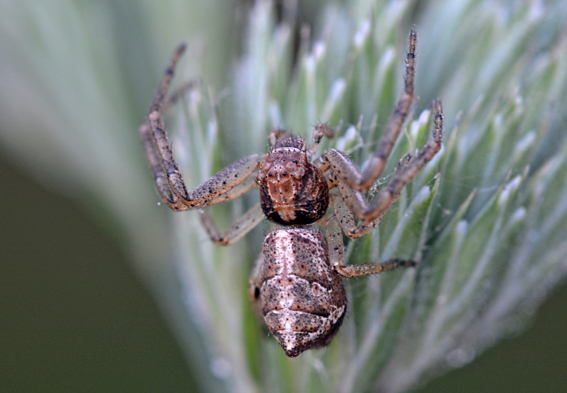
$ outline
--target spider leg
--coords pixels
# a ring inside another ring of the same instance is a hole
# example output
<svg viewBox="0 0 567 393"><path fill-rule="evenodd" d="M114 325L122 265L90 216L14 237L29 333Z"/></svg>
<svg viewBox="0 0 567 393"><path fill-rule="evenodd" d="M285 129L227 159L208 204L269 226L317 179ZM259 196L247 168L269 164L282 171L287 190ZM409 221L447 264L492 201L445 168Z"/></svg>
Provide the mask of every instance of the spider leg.
<svg viewBox="0 0 567 393"><path fill-rule="evenodd" d="M150 108L150 113L155 112L159 112L162 106L163 102L169 86L173 77L175 68L179 60L184 53L186 49L186 44L182 43L176 50L163 76L157 91L154 97L153 103Z"/></svg>
<svg viewBox="0 0 567 393"><path fill-rule="evenodd" d="M381 221L383 214L375 219L368 223L361 221L358 226L355 223L355 217L351 210L340 195L332 194L331 197L331 203L334 207L335 215L343 231L348 237L353 239L358 238L367 234ZM347 188L346 192L353 193L351 194L358 193L354 190Z"/></svg>
<svg viewBox="0 0 567 393"><path fill-rule="evenodd" d="M156 149L155 140L148 123L146 122L139 128L139 132L146 155L151 167L154 177L156 183L156 187L161 198L170 208L177 211L190 209L190 208L183 204L171 190L167 178L167 174L165 173L161 159Z"/></svg>
<svg viewBox="0 0 567 393"><path fill-rule="evenodd" d="M354 189L363 192L367 192L380 176L384 169L389 156L401 130L411 106L413 100L415 65L415 52L417 37L415 30L411 30L409 40L409 49L406 59L406 70L404 91L398 101L394 112L391 117L380 143L376 151L371 157L364 171L361 173L358 167L349 160L344 153L331 149L324 153L323 160L327 161L332 169L342 181Z"/></svg>
<svg viewBox="0 0 567 393"><path fill-rule="evenodd" d="M380 219L387 210L397 199L402 189L415 175L418 171L430 161L441 148L443 121L442 106L440 100L433 100L434 117L433 119L434 125L433 138L418 154L414 159L410 159L409 155L404 156L399 162L394 175L389 183L379 191L375 198L369 203L360 192L350 187L350 184L342 181L340 174L336 172L328 177L331 179L338 179L336 183L343 200L352 212L361 220L367 224Z"/></svg>
<svg viewBox="0 0 567 393"><path fill-rule="evenodd" d="M248 292L249 298L252 303L256 315L262 319L262 307L260 299L260 292L262 283L261 278L262 269L264 261L264 255L262 250L254 263L254 267L250 275L249 280L249 287Z"/></svg>
<svg viewBox="0 0 567 393"><path fill-rule="evenodd" d="M256 167L257 163L263 159L264 155L252 155L240 160L216 174L192 192L186 190L185 183L172 154L170 146L165 133L159 112L153 112L149 118L149 123L144 123L139 130L145 151L156 181L156 186L160 195L166 204L174 210L185 210L210 204L219 203L239 196L253 187L253 180L248 179ZM229 194L226 193L244 181L246 185Z"/></svg>
<svg viewBox="0 0 567 393"><path fill-rule="evenodd" d="M394 269L398 267L411 267L416 266L416 262L396 259L383 262L374 262L358 265L344 265L344 247L339 224L335 218L330 218L323 224L327 226L326 237L329 249L329 256L334 269L339 275L350 278L366 275L375 274Z"/></svg>
<svg viewBox="0 0 567 393"><path fill-rule="evenodd" d="M361 212L355 212L361 219L368 222L384 214L385 212L398 197L403 188L437 153L441 148L443 124L443 118L442 105L440 100L433 100L434 116L434 126L433 137L423 149L408 163L402 166L394 175L386 187L380 189L376 196L365 210Z"/></svg>
<svg viewBox="0 0 567 393"><path fill-rule="evenodd" d="M265 155L259 154L254 154L246 157L236 162L222 170L206 181L193 191L189 192L187 190L183 178L173 157L170 145L167 139L159 112L154 112L149 115L150 126L154 136L159 154L168 180L169 185L174 194L189 208L196 208L204 206L208 202L230 190L245 180L256 168L258 163L264 159Z"/></svg>
<svg viewBox="0 0 567 393"><path fill-rule="evenodd" d="M151 107L146 123L140 127L140 133L147 156L153 171L159 193L168 206L175 210L185 210L204 206L216 198L226 193L247 179L256 168L257 164L263 159L264 155L252 155L244 158L231 165L218 173L191 192L187 191L183 178L174 159L164 128L160 110L164 104L164 98L174 73L175 68L185 49L184 43L177 48L163 76ZM166 105L176 100L181 93L191 87L191 83L183 86L166 101ZM242 193L234 192L223 199L219 199L216 203L236 197Z"/></svg>
<svg viewBox="0 0 567 393"><path fill-rule="evenodd" d="M418 264L414 261L395 259L383 262L374 262L358 265L335 265L336 272L342 276L350 278L373 274L377 274L386 271L392 270L399 267L414 267Z"/></svg>
<svg viewBox="0 0 567 393"><path fill-rule="evenodd" d="M177 103L181 97L183 97L186 93L194 88L199 85L199 80L192 79L183 84L183 85L167 96L161 107L160 112L163 113L167 111L170 107Z"/></svg>
<svg viewBox="0 0 567 393"><path fill-rule="evenodd" d="M229 245L234 243L251 230L265 217L259 203L246 213L230 228L222 234L218 230L214 222L206 210L201 210L201 221L211 240L217 244L222 245ZM244 180L244 181L225 193L217 197L206 203L206 206L217 204L236 198L252 189L256 184L256 177L253 173Z"/></svg>
<svg viewBox="0 0 567 393"><path fill-rule="evenodd" d="M232 244L245 235L264 219L265 217L261 208L260 203L258 203L247 212L239 219L227 230L221 234L218 230L211 217L206 210L201 210L201 221L212 241L217 244L227 246Z"/></svg>
<svg viewBox="0 0 567 393"><path fill-rule="evenodd" d="M319 124L314 127L312 138L310 145L306 152L308 157L312 157L316 153L323 136L327 136L328 138L332 138L334 134L333 130L325 124Z"/></svg>
<svg viewBox="0 0 567 393"><path fill-rule="evenodd" d="M271 130L268 136L268 140L271 148L278 140L288 137L292 136L292 134L290 131L280 128L276 128Z"/></svg>
<svg viewBox="0 0 567 393"><path fill-rule="evenodd" d="M185 210L196 207L215 204L233 199L249 191L254 185L255 176L252 175L259 158L264 156L255 155L250 156L230 166L211 178L192 193L187 192L183 178L179 172L164 133L157 138L161 141L156 145L156 136L148 125L148 123L144 123L139 130L144 149L154 175L158 192L166 204L174 210ZM163 158L159 153L165 153L165 162ZM168 169L167 174L164 168Z"/></svg>
<svg viewBox="0 0 567 393"><path fill-rule="evenodd" d="M335 209L335 213L340 225L347 236L351 238L358 238L368 233L379 223L382 218L383 214L380 215L371 220L366 221L362 220L361 214L368 208L369 203L365 197L358 191L350 187L340 180L334 171L329 174L329 182L339 190L339 195L333 194L331 202ZM358 226L355 223L355 216L361 220ZM398 164L399 167L403 165L404 160Z"/></svg>
<svg viewBox="0 0 567 393"><path fill-rule="evenodd" d="M242 182L226 192L211 200L206 203L205 206L209 206L228 201L236 198L246 193L252 189L252 188L257 187L256 181L257 175L254 173L252 173L247 177Z"/></svg>
<svg viewBox="0 0 567 393"><path fill-rule="evenodd" d="M331 205L334 206L336 218L345 234L350 238L354 239L365 235L371 231L381 220L385 213L384 212L369 222L361 221L357 226L355 223L355 217L352 210L360 211L366 208L367 203L364 197L357 191L345 185L340 181L334 173L330 173L329 180L333 186L338 186L341 195L331 194ZM411 156L408 154L401 159L397 166L396 171L400 170L408 164ZM345 201L349 201L353 207L349 207Z"/></svg>
<svg viewBox="0 0 567 393"><path fill-rule="evenodd" d="M186 210L189 208L183 204L170 189L160 156L157 150L156 141L147 119L139 128L139 132L146 155L152 169L156 183L156 187L161 197L168 206L174 210ZM161 110L165 111L183 95L198 83L194 80L189 81L167 97L166 101L161 105L172 77L175 66L187 47L183 43L177 49L171 61L161 82L152 104L151 111Z"/></svg>

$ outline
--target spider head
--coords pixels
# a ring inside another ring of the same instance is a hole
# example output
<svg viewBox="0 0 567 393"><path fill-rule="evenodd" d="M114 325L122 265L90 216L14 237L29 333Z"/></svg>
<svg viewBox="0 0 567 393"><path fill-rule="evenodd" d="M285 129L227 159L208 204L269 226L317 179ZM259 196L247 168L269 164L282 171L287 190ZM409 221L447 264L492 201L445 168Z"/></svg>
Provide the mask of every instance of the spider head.
<svg viewBox="0 0 567 393"><path fill-rule="evenodd" d="M266 217L273 221L284 225L297 224L307 224L315 222L325 214L329 203L329 192L326 180L322 172L310 162L307 157L304 139L289 137L277 141L264 161L259 167L259 172L257 181L261 190L261 204Z"/></svg>

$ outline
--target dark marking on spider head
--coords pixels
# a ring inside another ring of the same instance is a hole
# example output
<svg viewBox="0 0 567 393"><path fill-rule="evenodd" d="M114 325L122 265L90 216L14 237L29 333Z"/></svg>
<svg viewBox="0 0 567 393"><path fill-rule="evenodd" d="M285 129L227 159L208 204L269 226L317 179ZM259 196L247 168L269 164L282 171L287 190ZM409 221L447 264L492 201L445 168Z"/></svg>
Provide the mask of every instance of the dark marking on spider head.
<svg viewBox="0 0 567 393"><path fill-rule="evenodd" d="M307 159L305 141L301 138L288 137L277 141L263 163L259 164L259 172L257 181L260 186L261 205L264 213L268 219L283 225L294 225L314 223L324 215L329 205L329 189L323 173Z"/></svg>

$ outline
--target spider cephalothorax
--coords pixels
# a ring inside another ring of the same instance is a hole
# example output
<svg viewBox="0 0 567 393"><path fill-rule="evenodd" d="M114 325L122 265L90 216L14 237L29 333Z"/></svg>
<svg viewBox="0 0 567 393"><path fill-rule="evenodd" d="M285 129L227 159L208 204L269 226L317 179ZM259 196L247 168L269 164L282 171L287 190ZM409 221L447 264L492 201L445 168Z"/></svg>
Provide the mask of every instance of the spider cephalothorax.
<svg viewBox="0 0 567 393"><path fill-rule="evenodd" d="M396 200L404 187L441 149L443 119L441 101L433 100L433 137L413 159L408 154L399 162L389 183L379 188L372 200L368 200L368 192L381 176L411 107L413 99L416 33L412 30L406 61L406 71L404 89L375 153L368 159L364 172L342 152L331 148L313 160L323 136L331 137L333 132L324 124L316 125L308 149L304 140L281 129L273 130L269 136L271 153L249 155L222 170L189 193L171 151L165 132L160 111L179 96L179 91L166 100L165 95L176 64L184 50L184 45L177 50L163 78L146 121L139 129L146 154L153 171L158 191L164 202L174 210L200 209L201 219L212 241L221 245L231 245L267 217L275 227L266 237L262 254L258 259L250 278L249 296L268 327L288 356L293 357L308 349L328 344L338 330L346 312L345 292L341 278L375 274L402 266L409 267L417 265L414 261L393 260L355 265L345 265L343 255L343 233L352 239L363 236L373 229ZM224 232L219 231L204 207L233 199L251 190L255 186L260 189L260 201ZM312 224L325 228L323 233Z"/></svg>
<svg viewBox="0 0 567 393"><path fill-rule="evenodd" d="M259 166L257 181L260 188L262 209L267 218L279 224L286 225L311 224L323 217L327 210L329 203L329 189L324 175L321 170L311 163L307 155L303 138L286 137L277 141L263 162Z"/></svg>

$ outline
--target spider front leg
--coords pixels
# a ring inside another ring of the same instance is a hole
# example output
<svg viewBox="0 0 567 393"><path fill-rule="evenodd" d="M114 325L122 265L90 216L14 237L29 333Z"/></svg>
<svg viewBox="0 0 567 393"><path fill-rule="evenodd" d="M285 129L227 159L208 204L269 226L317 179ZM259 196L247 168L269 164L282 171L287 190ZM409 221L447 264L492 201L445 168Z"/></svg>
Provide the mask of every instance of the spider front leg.
<svg viewBox="0 0 567 393"><path fill-rule="evenodd" d="M366 275L375 274L394 269L398 267L413 267L417 265L416 261L411 261L395 259L383 262L374 262L358 265L344 265L344 248L341 230L337 220L333 217L328 217L327 222L320 222L327 227L326 236L329 252L329 256L334 270L342 276L350 278Z"/></svg>
<svg viewBox="0 0 567 393"><path fill-rule="evenodd" d="M179 171L178 166L172 154L171 148L166 135L160 111L164 104L164 100L176 66L186 47L183 43L176 50L163 76L153 101L147 121L139 128L145 151L153 171L159 193L166 204L175 210L185 210L193 208L199 208L209 204L216 203L237 197L240 192L229 192L248 178L256 168L257 164L263 160L264 155L252 155L238 161L218 173L191 192L187 191L183 178ZM180 94L192 85L186 84L165 101L166 105L176 100Z"/></svg>
<svg viewBox="0 0 567 393"><path fill-rule="evenodd" d="M432 105L434 113L433 120L434 126L433 137L424 148L420 151L416 157L407 162L407 158L404 158L400 163L394 175L391 180L385 187L381 188L375 198L369 204L362 194L353 188L351 184L343 180L340 176L344 166L341 164L336 165L335 173L339 180L337 184L342 197L349 208L358 218L366 223L368 223L382 216L396 200L404 186L437 154L441 147L443 124L443 114L441 100L434 100ZM349 159L350 166L355 166Z"/></svg>
<svg viewBox="0 0 567 393"><path fill-rule="evenodd" d="M174 73L174 69L185 50L185 45L181 45L176 50L163 76L155 96L147 119L139 130L145 152L153 172L159 194L166 204L174 210L186 210L194 208L199 208L233 199L247 192L255 186L255 176L254 172L259 162L263 161L265 156L256 154L244 158L222 170L191 192L187 191L185 183L174 158L165 131L160 111L175 102L182 94L193 86L194 82L189 82L165 99L166 93ZM253 228L262 218L261 209L257 205L248 212L231 227L228 231L221 235L206 212L202 212L202 220L209 235L214 242L221 244L231 244Z"/></svg>
<svg viewBox="0 0 567 393"><path fill-rule="evenodd" d="M317 124L314 128L310 145L306 152L309 159L315 154L324 135L329 138L333 138L334 134L333 130L325 124Z"/></svg>
<svg viewBox="0 0 567 393"><path fill-rule="evenodd" d="M345 234L352 239L358 238L367 234L380 222L382 216L380 216L368 223L362 222L357 226L355 222L355 217L341 195L332 194L330 203L334 208L336 219ZM345 192L352 194L354 197L355 191L347 188Z"/></svg>
<svg viewBox="0 0 567 393"><path fill-rule="evenodd" d="M160 113L156 111L149 114L149 124L154 137L164 170L167 175L167 180L170 188L177 198L190 209L204 206L209 202L230 190L245 180L256 168L258 163L264 159L264 155L258 154L251 155L240 160L221 171L209 179L193 191L188 192L186 188L185 183L172 154L171 148L165 133Z"/></svg>
<svg viewBox="0 0 567 393"><path fill-rule="evenodd" d="M370 159L364 171L361 173L358 167L351 162L345 154L332 148L324 154L323 160L327 162L341 180L355 190L362 192L367 192L381 175L411 107L413 100L415 65L415 53L417 37L415 30L411 30L409 40L409 49L406 58L406 72L404 82L404 90L398 101L394 112L391 117L380 143L376 151Z"/></svg>
<svg viewBox="0 0 567 393"><path fill-rule="evenodd" d="M163 201L171 208L176 211L202 207L208 205L219 203L233 199L250 190L254 185L253 171L256 169L257 163L263 160L264 155L252 155L238 161L212 177L192 192L187 191L183 178L174 159L158 112L154 112L150 118L150 122L146 122L140 127L139 131L146 155L152 169L158 192Z"/></svg>
<svg viewBox="0 0 567 393"><path fill-rule="evenodd" d="M168 182L167 175L164 170L162 161L159 155L156 147L154 135L153 135L148 122L146 121L139 129L140 138L141 138L144 150L154 176L157 191L164 202L172 209L177 211L189 209L176 196L171 190Z"/></svg>

